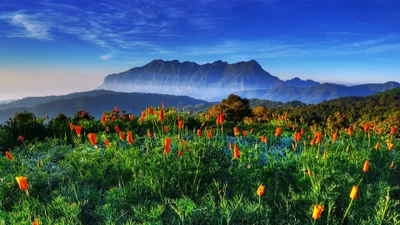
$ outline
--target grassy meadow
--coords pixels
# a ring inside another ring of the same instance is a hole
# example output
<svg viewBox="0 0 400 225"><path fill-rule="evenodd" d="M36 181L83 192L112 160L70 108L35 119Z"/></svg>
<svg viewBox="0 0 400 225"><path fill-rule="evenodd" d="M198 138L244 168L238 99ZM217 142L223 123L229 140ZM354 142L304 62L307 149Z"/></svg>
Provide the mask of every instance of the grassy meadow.
<svg viewBox="0 0 400 225"><path fill-rule="evenodd" d="M8 148L0 160L0 224L211 224L389 224L400 224L400 171L398 165L400 161L398 130L392 125L381 128L369 123L358 127L345 127L335 130L316 124L310 125L289 119L282 115L276 115L268 122L260 122L256 118L246 117L240 122L229 121L229 116L222 113L216 118L160 106L146 108L141 115L136 117L115 109L105 114L101 120L95 120L86 112L81 111L73 118L64 117L32 119L29 113L19 114L2 129L0 136L11 137L16 144Z"/></svg>

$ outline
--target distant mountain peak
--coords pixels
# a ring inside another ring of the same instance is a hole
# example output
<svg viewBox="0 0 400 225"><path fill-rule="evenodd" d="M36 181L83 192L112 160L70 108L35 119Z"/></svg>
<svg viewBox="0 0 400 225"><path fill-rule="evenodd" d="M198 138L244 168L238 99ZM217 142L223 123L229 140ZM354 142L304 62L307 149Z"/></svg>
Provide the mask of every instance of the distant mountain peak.
<svg viewBox="0 0 400 225"><path fill-rule="evenodd" d="M285 84L292 86L301 87L310 87L315 86L320 84L321 83L311 80L312 79L303 80L298 77L295 77L295 78L288 80L286 80Z"/></svg>

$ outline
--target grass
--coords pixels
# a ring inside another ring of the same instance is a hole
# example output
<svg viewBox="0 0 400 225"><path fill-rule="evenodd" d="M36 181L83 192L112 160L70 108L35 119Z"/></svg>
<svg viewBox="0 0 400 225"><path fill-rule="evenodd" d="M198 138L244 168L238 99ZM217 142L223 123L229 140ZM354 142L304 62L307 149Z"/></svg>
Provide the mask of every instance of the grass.
<svg viewBox="0 0 400 225"><path fill-rule="evenodd" d="M299 142L294 142L292 126L286 126L287 121L275 120L270 123L245 123L235 124L228 122L218 127L209 123L196 127L196 123L190 128L186 125L199 118L170 110L167 114L169 118L161 123L156 115L148 115L142 126L137 118L133 134L134 144L126 142L127 129L122 129L126 140L122 140L115 131L107 132L104 126L96 135L97 145L92 145L87 136L93 127L99 127L99 121L85 122L82 135L78 138L72 130L73 142L59 135L42 141L24 139L24 144L10 149L13 159L9 161L6 157L0 158L0 224L31 224L37 217L40 224L400 224L399 204L400 200L400 175L398 167L389 168L392 161L400 162L399 140L389 133L380 135L371 129L367 133L357 129L350 137L344 129L340 130L337 141L332 140L332 131L296 124L298 131L302 126L306 129ZM29 196L20 189L14 177L26 175L29 185ZM314 204L325 206L320 216L316 221L311 217ZM317 130L323 133L321 142L311 146L311 142ZM241 158L235 159L229 143L237 144ZM358 186L358 197L350 200L350 192L354 184ZM164 151L166 137L171 139L171 151L166 155ZM265 185L265 193L261 196L256 195L259 185ZM184 129L178 129L178 113L184 122ZM240 135L234 137L232 126L239 126ZM282 135L274 137L276 127L283 127ZM365 160L371 162L368 171L362 172ZM395 148L389 151L385 142L394 143ZM261 134L268 138L267 144L260 141ZM111 144L107 148L103 141L106 137ZM374 149L376 142L382 143L379 150ZM197 129L202 129L201 136L197 136ZM154 136L147 137L148 128ZM113 122L109 120L109 126L113 128ZM244 136L242 130L247 130L248 134ZM168 132L161 128L168 126ZM207 137L212 131L212 138Z"/></svg>

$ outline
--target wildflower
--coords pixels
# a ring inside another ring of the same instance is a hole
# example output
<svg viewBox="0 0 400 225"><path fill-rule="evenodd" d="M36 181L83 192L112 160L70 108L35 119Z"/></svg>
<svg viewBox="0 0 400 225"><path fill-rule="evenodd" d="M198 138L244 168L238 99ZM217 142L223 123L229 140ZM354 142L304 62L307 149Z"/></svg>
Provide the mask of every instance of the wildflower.
<svg viewBox="0 0 400 225"><path fill-rule="evenodd" d="M81 117L84 118L85 116L85 112L83 110L81 113Z"/></svg>
<svg viewBox="0 0 400 225"><path fill-rule="evenodd" d="M105 125L107 121L106 120L106 115L103 114L102 117L102 123Z"/></svg>
<svg viewBox="0 0 400 225"><path fill-rule="evenodd" d="M124 114L122 114L121 117L122 120L125 120L126 119L126 115Z"/></svg>
<svg viewBox="0 0 400 225"><path fill-rule="evenodd" d="M115 126L114 128L117 133L121 133L122 132L118 126Z"/></svg>
<svg viewBox="0 0 400 225"><path fill-rule="evenodd" d="M303 126L300 130L300 134L303 135L304 135L304 128Z"/></svg>
<svg viewBox="0 0 400 225"><path fill-rule="evenodd" d="M213 129L211 128L207 135L207 136L210 140L212 137Z"/></svg>
<svg viewBox="0 0 400 225"><path fill-rule="evenodd" d="M39 221L37 217L33 223L32 221L32 225L39 225Z"/></svg>
<svg viewBox="0 0 400 225"><path fill-rule="evenodd" d="M220 124L223 124L224 123L224 119L225 117L224 113L220 113L219 118L220 120Z"/></svg>
<svg viewBox="0 0 400 225"><path fill-rule="evenodd" d="M112 115L112 121L114 122L117 118L118 117L114 115L113 117Z"/></svg>
<svg viewBox="0 0 400 225"><path fill-rule="evenodd" d="M282 132L282 128L281 127L277 127L275 132L275 136L277 137L280 136L281 132Z"/></svg>
<svg viewBox="0 0 400 225"><path fill-rule="evenodd" d="M369 131L370 125L371 124L367 123L364 125L364 132L368 133L367 132Z"/></svg>
<svg viewBox="0 0 400 225"><path fill-rule="evenodd" d="M364 172L364 173L368 171L369 165L370 165L368 160L365 161L362 171Z"/></svg>
<svg viewBox="0 0 400 225"><path fill-rule="evenodd" d="M82 127L80 126L75 126L75 131L77 136L80 137L81 133L81 131Z"/></svg>
<svg viewBox="0 0 400 225"><path fill-rule="evenodd" d="M380 136L383 132L383 130L384 129L380 128L378 133Z"/></svg>
<svg viewBox="0 0 400 225"><path fill-rule="evenodd" d="M106 131L109 132L110 130L109 126L106 126Z"/></svg>
<svg viewBox="0 0 400 225"><path fill-rule="evenodd" d="M390 167L388 168L393 169L395 167L395 163L396 162L392 161Z"/></svg>
<svg viewBox="0 0 400 225"><path fill-rule="evenodd" d="M322 132L315 132L315 136L318 137L316 139L316 143L321 143L322 137Z"/></svg>
<svg viewBox="0 0 400 225"><path fill-rule="evenodd" d="M106 137L106 139L104 139L104 142L106 146L107 147L111 146L110 145L109 141Z"/></svg>
<svg viewBox="0 0 400 225"><path fill-rule="evenodd" d="M12 160L13 157L9 151L7 151L6 150L5 155L8 160Z"/></svg>
<svg viewBox="0 0 400 225"><path fill-rule="evenodd" d="M245 130L242 132L244 137L246 137L248 133L247 130Z"/></svg>
<svg viewBox="0 0 400 225"><path fill-rule="evenodd" d="M183 121L182 120L178 120L178 127L179 129L183 129Z"/></svg>
<svg viewBox="0 0 400 225"><path fill-rule="evenodd" d="M397 128L396 126L392 126L390 133L391 135L395 135Z"/></svg>
<svg viewBox="0 0 400 225"><path fill-rule="evenodd" d="M181 157L182 157L183 153L183 151L181 150L178 151L178 156Z"/></svg>
<svg viewBox="0 0 400 225"><path fill-rule="evenodd" d="M164 154L169 154L171 146L170 147L171 143L171 139L169 138L165 138L165 143Z"/></svg>
<svg viewBox="0 0 400 225"><path fill-rule="evenodd" d="M234 136L238 136L240 133L239 132L239 128L238 127L234 127L233 130L234 132Z"/></svg>
<svg viewBox="0 0 400 225"><path fill-rule="evenodd" d="M119 134L121 140L124 140L124 135L121 131Z"/></svg>
<svg viewBox="0 0 400 225"><path fill-rule="evenodd" d="M18 176L20 177L15 177L16 180L19 186L20 190L25 191L23 190L27 190L29 186L28 184L27 177L23 176Z"/></svg>
<svg viewBox="0 0 400 225"><path fill-rule="evenodd" d="M165 105L164 106L164 102L161 103L162 107L163 109Z"/></svg>
<svg viewBox="0 0 400 225"><path fill-rule="evenodd" d="M337 141L338 133L336 132L332 134L332 139L333 141Z"/></svg>
<svg viewBox="0 0 400 225"><path fill-rule="evenodd" d="M129 113L129 118L132 122L134 119L134 115L130 114Z"/></svg>
<svg viewBox="0 0 400 225"><path fill-rule="evenodd" d="M163 121L165 117L164 116L164 109L162 108L161 107L159 117L159 121L163 122L161 121Z"/></svg>
<svg viewBox="0 0 400 225"><path fill-rule="evenodd" d="M324 208L324 206L321 206L317 204L315 204L313 208L312 215L313 220L318 220Z"/></svg>
<svg viewBox="0 0 400 225"><path fill-rule="evenodd" d="M310 178L311 176L312 178L312 174L313 175L311 170L308 166L307 168L307 172Z"/></svg>
<svg viewBox="0 0 400 225"><path fill-rule="evenodd" d="M92 145L96 145L97 141L96 140L96 134L94 133L90 133L89 132L88 137Z"/></svg>
<svg viewBox="0 0 400 225"><path fill-rule="evenodd" d="M358 192L358 186L355 185L354 184L350 193L350 197L353 201L354 200L357 198Z"/></svg>
<svg viewBox="0 0 400 225"><path fill-rule="evenodd" d="M73 124L71 122L70 124L70 130L73 131L75 129Z"/></svg>
<svg viewBox="0 0 400 225"><path fill-rule="evenodd" d="M261 136L260 137L260 141L264 143L267 143L267 138L263 135Z"/></svg>
<svg viewBox="0 0 400 225"><path fill-rule="evenodd" d="M132 136L132 132L127 132L127 140L129 144L133 144L134 141Z"/></svg>
<svg viewBox="0 0 400 225"><path fill-rule="evenodd" d="M198 129L197 131L197 135L200 139L201 135L201 129Z"/></svg>
<svg viewBox="0 0 400 225"><path fill-rule="evenodd" d="M229 149L232 150L232 142L229 142Z"/></svg>
<svg viewBox="0 0 400 225"><path fill-rule="evenodd" d="M261 185L260 185L257 190L257 194L260 198L264 193L265 189L265 186Z"/></svg>
<svg viewBox="0 0 400 225"><path fill-rule="evenodd" d="M167 126L164 126L163 128L165 132L168 132L169 130Z"/></svg>
<svg viewBox="0 0 400 225"><path fill-rule="evenodd" d="M150 129L148 129L147 134L148 138L151 138L152 137L152 133L151 133Z"/></svg>
<svg viewBox="0 0 400 225"><path fill-rule="evenodd" d="M20 135L18 138L19 141L23 142L24 141L24 137Z"/></svg>
<svg viewBox="0 0 400 225"><path fill-rule="evenodd" d="M388 150L393 150L394 146L394 145L395 144L391 143L386 144L388 145Z"/></svg>
<svg viewBox="0 0 400 225"><path fill-rule="evenodd" d="M317 136L315 136L310 143L311 146L314 146L316 142L317 138Z"/></svg>
<svg viewBox="0 0 400 225"><path fill-rule="evenodd" d="M118 114L119 111L117 107L115 106L114 105L114 110L113 111Z"/></svg>
<svg viewBox="0 0 400 225"><path fill-rule="evenodd" d="M240 157L240 153L239 149L235 143L234 146L234 159L236 159Z"/></svg>
<svg viewBox="0 0 400 225"><path fill-rule="evenodd" d="M378 141L375 146L375 149L378 150L379 150L380 146L380 142Z"/></svg>
<svg viewBox="0 0 400 225"><path fill-rule="evenodd" d="M296 142L301 140L301 136L299 132L295 132L294 135L294 141Z"/></svg>
<svg viewBox="0 0 400 225"><path fill-rule="evenodd" d="M353 128L350 126L348 129L348 134L351 135L353 134Z"/></svg>

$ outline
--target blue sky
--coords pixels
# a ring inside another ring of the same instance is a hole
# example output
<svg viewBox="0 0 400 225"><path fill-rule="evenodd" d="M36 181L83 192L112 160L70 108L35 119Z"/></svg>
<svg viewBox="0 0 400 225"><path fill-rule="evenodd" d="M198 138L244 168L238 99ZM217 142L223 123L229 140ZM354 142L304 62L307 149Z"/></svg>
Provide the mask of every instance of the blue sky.
<svg viewBox="0 0 400 225"><path fill-rule="evenodd" d="M324 82L333 82L347 84L394 81L400 81L400 1L396 0L232 0L228 1L210 0L176 0L172 1L156 0L95 0L91 1L75 0L1 0L0 8L0 100L32 96L67 93L94 89L100 85L107 74L124 71L136 66L141 66L155 59L190 61L201 63L213 62L219 59L231 63L256 59L265 70L284 80L296 77Z"/></svg>

